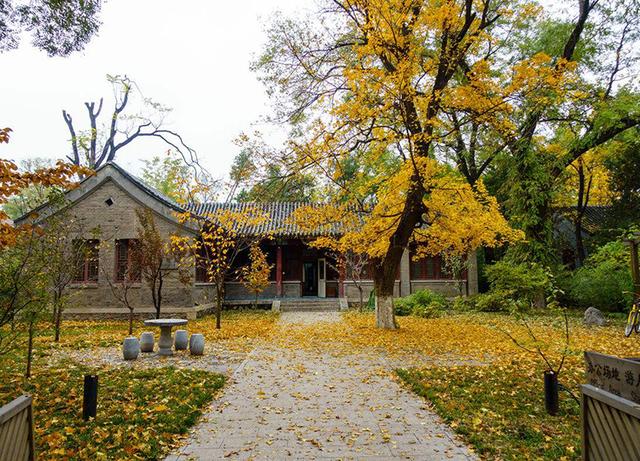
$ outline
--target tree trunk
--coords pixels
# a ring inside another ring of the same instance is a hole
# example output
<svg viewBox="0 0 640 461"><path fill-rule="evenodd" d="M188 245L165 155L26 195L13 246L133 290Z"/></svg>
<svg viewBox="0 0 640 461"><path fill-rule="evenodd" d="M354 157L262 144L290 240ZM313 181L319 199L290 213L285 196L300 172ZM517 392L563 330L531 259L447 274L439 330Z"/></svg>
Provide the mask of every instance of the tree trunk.
<svg viewBox="0 0 640 461"><path fill-rule="evenodd" d="M59 343L61 326L62 310L62 306L59 305L56 310L55 329L55 334L54 341Z"/></svg>
<svg viewBox="0 0 640 461"><path fill-rule="evenodd" d="M357 287L359 291L359 309L361 312L364 311L363 291L362 285L358 284Z"/></svg>
<svg viewBox="0 0 640 461"><path fill-rule="evenodd" d="M133 328L134 310L130 308L129 307L130 312L129 313L129 331L128 333L130 337L133 333Z"/></svg>
<svg viewBox="0 0 640 461"><path fill-rule="evenodd" d="M163 277L161 271L160 273L159 280L158 282L157 297L156 314L158 319L160 318L161 314L162 291L163 285Z"/></svg>
<svg viewBox="0 0 640 461"><path fill-rule="evenodd" d="M583 265L586 255L582 234L583 230L582 224L583 222L583 217L587 207L588 202L590 183L588 188L586 188L584 166L582 159L579 159L577 170L579 183L578 188L578 195L576 215L574 222L575 228L576 252L576 267L580 267Z"/></svg>
<svg viewBox="0 0 640 461"><path fill-rule="evenodd" d="M395 270L391 271L384 266L377 268L375 276L375 299L376 327L384 329L397 329L398 327L395 318L393 300L393 290L395 283Z"/></svg>
<svg viewBox="0 0 640 461"><path fill-rule="evenodd" d="M25 374L26 378L30 378L31 376L32 359L33 353L33 346L34 326L35 320L31 319L29 323L28 334L28 342L27 359L26 372Z"/></svg>
<svg viewBox="0 0 640 461"><path fill-rule="evenodd" d="M215 311L216 319L216 329L221 329L221 321L222 299L222 291L218 285L216 285L216 313Z"/></svg>
<svg viewBox="0 0 640 461"><path fill-rule="evenodd" d="M57 304L54 299L53 306L51 321L52 324L55 328L55 325L57 317Z"/></svg>
<svg viewBox="0 0 640 461"><path fill-rule="evenodd" d="M150 285L152 297L153 304L156 311L156 319L160 319L160 310L158 307L157 294L156 296L157 291L156 282L152 283L150 283Z"/></svg>
<svg viewBox="0 0 640 461"><path fill-rule="evenodd" d="M583 232L582 221L582 217L580 211L578 211L578 215L575 221L575 227L576 249L576 267L581 267L583 264L586 257L586 253L582 234Z"/></svg>
<svg viewBox="0 0 640 461"><path fill-rule="evenodd" d="M395 320L393 301L393 295L376 295L376 300L375 304L376 312L376 327L384 329L397 329L398 326Z"/></svg>

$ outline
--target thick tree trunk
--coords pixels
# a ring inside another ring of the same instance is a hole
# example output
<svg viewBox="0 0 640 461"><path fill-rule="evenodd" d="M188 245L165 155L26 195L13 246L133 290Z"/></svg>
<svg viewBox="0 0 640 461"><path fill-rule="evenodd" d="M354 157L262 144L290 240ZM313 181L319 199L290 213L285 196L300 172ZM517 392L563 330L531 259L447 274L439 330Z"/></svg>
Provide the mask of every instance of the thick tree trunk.
<svg viewBox="0 0 640 461"><path fill-rule="evenodd" d="M359 291L359 310L362 312L364 309L363 290L363 289L360 283L359 285L358 283L357 288Z"/></svg>
<svg viewBox="0 0 640 461"><path fill-rule="evenodd" d="M395 283L395 270L388 270L388 266L377 267L375 275L375 299L376 327L384 329L397 329L398 326L395 320L393 298L393 290Z"/></svg>
<svg viewBox="0 0 640 461"><path fill-rule="evenodd" d="M393 301L393 295L376 295L376 301L375 305L376 311L376 327L384 329L397 329L398 326L395 320Z"/></svg>

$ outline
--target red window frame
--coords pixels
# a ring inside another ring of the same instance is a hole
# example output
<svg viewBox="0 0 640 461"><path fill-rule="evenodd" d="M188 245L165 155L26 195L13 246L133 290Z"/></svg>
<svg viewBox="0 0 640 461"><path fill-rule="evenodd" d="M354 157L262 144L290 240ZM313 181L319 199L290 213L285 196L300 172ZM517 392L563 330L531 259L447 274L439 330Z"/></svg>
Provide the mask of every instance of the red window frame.
<svg viewBox="0 0 640 461"><path fill-rule="evenodd" d="M132 252L139 246L139 239L117 239L115 246L115 268L114 273L116 282L124 282L124 275L128 272L130 281L135 282L139 282L141 279L141 273L139 265L137 265Z"/></svg>
<svg viewBox="0 0 640 461"><path fill-rule="evenodd" d="M74 251L83 253L78 256L78 264L76 272L74 276L73 282L80 283L98 283L99 267L99 240L95 239L90 239L86 240L75 240L73 243L74 247Z"/></svg>
<svg viewBox="0 0 640 461"><path fill-rule="evenodd" d="M410 256L410 280L446 280L451 279L451 275L444 273L442 266L442 260L441 256L428 256L418 259L414 259L415 254L411 251Z"/></svg>
<svg viewBox="0 0 640 461"><path fill-rule="evenodd" d="M201 246L198 250L196 257L195 279L196 283L210 283L211 281L207 271L205 262L207 257L206 253L205 248Z"/></svg>

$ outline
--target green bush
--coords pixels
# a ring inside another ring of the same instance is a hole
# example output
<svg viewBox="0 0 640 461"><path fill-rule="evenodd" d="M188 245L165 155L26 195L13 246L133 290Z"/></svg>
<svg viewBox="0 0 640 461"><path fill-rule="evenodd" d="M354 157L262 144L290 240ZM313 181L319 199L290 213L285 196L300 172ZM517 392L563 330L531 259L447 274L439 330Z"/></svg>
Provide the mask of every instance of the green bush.
<svg viewBox="0 0 640 461"><path fill-rule="evenodd" d="M443 308L439 305L435 303L428 305L417 305L413 307L412 314L414 316L424 318L435 318L439 317L442 312Z"/></svg>
<svg viewBox="0 0 640 461"><path fill-rule="evenodd" d="M553 282L553 278L548 270L536 263L517 263L507 260L502 260L492 265L486 267L485 272L491 287L491 291L502 296L507 295L515 300L522 302L529 305L538 299L543 298L554 292Z"/></svg>
<svg viewBox="0 0 640 461"><path fill-rule="evenodd" d="M422 317L431 317L435 316L436 311L440 311L446 309L449 303L446 298L442 295L429 290L420 290L420 291L399 299L395 300L394 304L396 316L404 316L413 314Z"/></svg>
<svg viewBox="0 0 640 461"><path fill-rule="evenodd" d="M476 310L476 305L477 299L479 295L471 295L469 296L458 296L453 300L452 305L452 310L463 312L472 311Z"/></svg>
<svg viewBox="0 0 640 461"><path fill-rule="evenodd" d="M509 290L494 290L487 293L478 295L474 300L475 306L475 310L482 312L512 312L520 308L520 304L513 299L514 293Z"/></svg>
<svg viewBox="0 0 640 461"><path fill-rule="evenodd" d="M568 299L573 303L581 307L588 307L592 306L605 311L624 311L631 306L633 285L630 268L630 252L628 246L620 241L614 241L601 246L585 261L585 265L577 270L567 280Z"/></svg>

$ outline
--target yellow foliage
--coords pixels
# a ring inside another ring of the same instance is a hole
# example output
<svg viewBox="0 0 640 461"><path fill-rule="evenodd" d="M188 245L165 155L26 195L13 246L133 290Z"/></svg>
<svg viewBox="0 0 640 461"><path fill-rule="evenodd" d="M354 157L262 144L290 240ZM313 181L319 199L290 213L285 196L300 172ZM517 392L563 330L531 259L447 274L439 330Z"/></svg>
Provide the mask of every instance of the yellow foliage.
<svg viewBox="0 0 640 461"><path fill-rule="evenodd" d="M325 236L315 239L315 245L342 252L351 251L379 260L387 251L405 205L406 191L410 189L417 180L413 172L418 171L418 180L425 192L423 202L426 212L423 216L423 226L414 230L412 237L420 256L444 253L459 255L469 254L481 246L493 247L524 238L522 233L511 228L501 214L496 199L489 195L481 181L473 188L457 173L432 159L418 157L413 164L406 164L378 190L378 202L370 212L358 212L352 204L301 207L294 216L297 225L304 229L311 230L332 223L339 223L343 229L342 236Z"/></svg>

